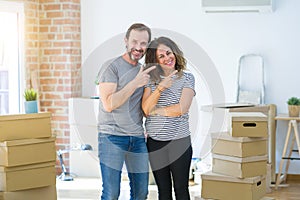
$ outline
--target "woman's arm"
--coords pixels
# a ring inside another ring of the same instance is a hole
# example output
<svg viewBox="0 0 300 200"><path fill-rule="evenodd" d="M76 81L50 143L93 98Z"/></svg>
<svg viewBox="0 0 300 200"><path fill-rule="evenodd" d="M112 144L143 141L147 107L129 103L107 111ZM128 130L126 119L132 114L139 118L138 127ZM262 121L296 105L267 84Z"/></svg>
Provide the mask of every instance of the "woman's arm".
<svg viewBox="0 0 300 200"><path fill-rule="evenodd" d="M142 101L142 108L145 115L148 116L150 113L155 107L157 103L161 93L164 89L163 87L158 85L158 86L151 94L151 88L149 87L145 88L144 91Z"/></svg>
<svg viewBox="0 0 300 200"><path fill-rule="evenodd" d="M188 112L192 102L192 100L195 94L194 90L190 88L183 88L181 97L179 103L177 104L172 105L164 107L154 107L154 108L150 114L157 115L172 117L177 117L182 115Z"/></svg>
<svg viewBox="0 0 300 200"><path fill-rule="evenodd" d="M172 87L170 86L174 83L173 82L172 76L176 74L177 72L177 70L175 70L168 76L163 80L162 80L153 92L151 92L151 88L148 87L144 89L144 91L142 101L142 108L144 112L145 115L147 116L152 112L155 107L157 103L161 93L167 88Z"/></svg>

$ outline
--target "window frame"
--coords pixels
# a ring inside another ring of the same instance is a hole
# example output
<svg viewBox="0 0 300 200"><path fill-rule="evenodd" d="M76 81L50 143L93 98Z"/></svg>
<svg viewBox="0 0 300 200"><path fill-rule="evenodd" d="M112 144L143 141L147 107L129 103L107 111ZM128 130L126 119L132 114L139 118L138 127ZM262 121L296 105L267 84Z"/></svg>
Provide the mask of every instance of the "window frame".
<svg viewBox="0 0 300 200"><path fill-rule="evenodd" d="M24 90L25 83L24 56L24 3L20 2L16 2L0 1L0 12L15 13L17 18L17 40L18 38L17 45L17 55L15 55L17 58L16 62L17 68L13 67L13 68L8 69L8 95L9 99L8 108L8 114L21 113L24 109L24 103L22 91Z"/></svg>

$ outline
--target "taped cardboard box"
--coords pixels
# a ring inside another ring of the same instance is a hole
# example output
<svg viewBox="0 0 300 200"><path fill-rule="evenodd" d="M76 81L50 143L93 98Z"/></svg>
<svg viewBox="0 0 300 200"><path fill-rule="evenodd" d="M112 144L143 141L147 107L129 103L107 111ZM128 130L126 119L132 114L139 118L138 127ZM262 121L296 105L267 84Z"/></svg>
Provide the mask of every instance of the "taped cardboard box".
<svg viewBox="0 0 300 200"><path fill-rule="evenodd" d="M22 190L35 188L48 186L56 184L56 179L55 162L47 162L43 163L28 165L13 167L0 167L0 191L4 191L6 192Z"/></svg>
<svg viewBox="0 0 300 200"><path fill-rule="evenodd" d="M5 141L21 139L42 138L51 137L52 133L51 132L51 113L34 113L33 114L29 114L7 115L1 115L0 118L0 141Z"/></svg>
<svg viewBox="0 0 300 200"><path fill-rule="evenodd" d="M267 155L241 158L229 156L214 154L212 154L213 161L212 162L212 172L222 174L239 178L253 177L255 176L266 175L267 171Z"/></svg>
<svg viewBox="0 0 300 200"><path fill-rule="evenodd" d="M0 200L57 200L57 193L55 184L50 186L37 188L32 189L22 190L11 192L0 192Z"/></svg>
<svg viewBox="0 0 300 200"><path fill-rule="evenodd" d="M265 138L260 138L238 137L234 137L230 136L228 132L223 132L219 133L213 133L211 134L212 140L212 153L231 156L240 157L245 157L262 155L266 155L267 153L267 139Z"/></svg>
<svg viewBox="0 0 300 200"><path fill-rule="evenodd" d="M56 154L55 139L53 136L52 138L34 139L27 139L15 140L0 142L0 165L3 166L8 167L24 165L39 163L51 161L56 161Z"/></svg>
<svg viewBox="0 0 300 200"><path fill-rule="evenodd" d="M210 172L208 172L201 175L202 181L201 193L201 197L205 199L210 199L233 200L259 200L265 195L266 191L266 185L264 176L260 176L242 179L223 175Z"/></svg>
<svg viewBox="0 0 300 200"><path fill-rule="evenodd" d="M228 120L229 120L228 124L228 128L231 136L236 137L268 137L268 121L267 116L260 112L232 112L228 113Z"/></svg>

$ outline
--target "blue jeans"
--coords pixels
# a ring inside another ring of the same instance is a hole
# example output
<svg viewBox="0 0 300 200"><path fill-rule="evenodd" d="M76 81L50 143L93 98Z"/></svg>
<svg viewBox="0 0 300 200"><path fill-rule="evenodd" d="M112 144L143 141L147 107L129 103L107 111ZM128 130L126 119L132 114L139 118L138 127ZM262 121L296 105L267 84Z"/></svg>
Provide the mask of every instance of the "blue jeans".
<svg viewBox="0 0 300 200"><path fill-rule="evenodd" d="M99 133L98 138L98 154L100 162L101 173L102 177L102 185L103 189L102 192L101 200L117 200L120 194L120 190L121 174L124 161L126 166L130 183L130 200L142 200L147 199L148 191L148 172L149 168L148 161L148 154L145 140L144 136L137 137L131 136L119 136Z"/></svg>

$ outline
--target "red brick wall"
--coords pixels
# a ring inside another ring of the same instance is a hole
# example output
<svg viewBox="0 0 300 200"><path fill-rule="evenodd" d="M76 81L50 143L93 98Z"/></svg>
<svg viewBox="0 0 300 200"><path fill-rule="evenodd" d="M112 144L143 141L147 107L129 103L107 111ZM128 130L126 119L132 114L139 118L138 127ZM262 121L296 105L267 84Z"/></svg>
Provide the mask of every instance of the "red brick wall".
<svg viewBox="0 0 300 200"><path fill-rule="evenodd" d="M40 59L38 55L39 55L39 34L38 29L39 25L38 6L38 0L35 0L31 1L24 1L24 18L25 16L24 23L24 48L25 46L24 54L25 76L27 81L27 85L29 85L30 77L31 73L35 73L38 72L39 66L39 61Z"/></svg>
<svg viewBox="0 0 300 200"><path fill-rule="evenodd" d="M65 149L69 148L69 140L70 133L68 121L68 98L81 96L82 92L81 71L81 44L80 21L80 0L24 0L25 12L25 34L24 38L25 56L25 64L27 85L34 81L32 75L36 74L36 81L38 85L40 102L40 111L52 112L52 130L56 137L57 149ZM68 155L64 154L65 164L68 168ZM57 160L57 173L60 173L60 168Z"/></svg>

